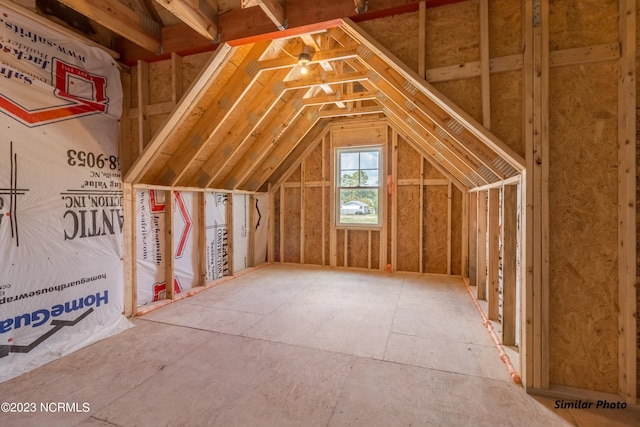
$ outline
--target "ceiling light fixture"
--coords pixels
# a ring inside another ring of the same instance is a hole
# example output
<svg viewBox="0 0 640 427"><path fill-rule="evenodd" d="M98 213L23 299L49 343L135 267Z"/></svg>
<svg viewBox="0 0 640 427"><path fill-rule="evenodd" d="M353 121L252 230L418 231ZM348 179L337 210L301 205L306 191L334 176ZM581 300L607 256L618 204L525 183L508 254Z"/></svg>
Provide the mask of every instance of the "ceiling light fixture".
<svg viewBox="0 0 640 427"><path fill-rule="evenodd" d="M305 51L301 53L300 53L298 57L298 65L300 65L300 70L301 74L306 75L308 72L308 67L310 63L311 58L309 54Z"/></svg>

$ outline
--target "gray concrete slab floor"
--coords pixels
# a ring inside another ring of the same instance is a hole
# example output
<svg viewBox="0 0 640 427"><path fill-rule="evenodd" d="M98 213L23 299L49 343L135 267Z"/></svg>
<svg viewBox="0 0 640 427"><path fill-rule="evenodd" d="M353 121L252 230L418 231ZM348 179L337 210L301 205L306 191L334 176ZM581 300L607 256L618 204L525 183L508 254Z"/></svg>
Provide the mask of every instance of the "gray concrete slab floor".
<svg viewBox="0 0 640 427"><path fill-rule="evenodd" d="M0 413L0 426L81 426L90 427L125 426L590 426L640 426L640 413L629 410L595 409L555 409L555 399L529 395L512 382L461 279L415 274L396 274L272 264L134 319L134 327L0 385L0 402L78 402L87 412Z"/></svg>

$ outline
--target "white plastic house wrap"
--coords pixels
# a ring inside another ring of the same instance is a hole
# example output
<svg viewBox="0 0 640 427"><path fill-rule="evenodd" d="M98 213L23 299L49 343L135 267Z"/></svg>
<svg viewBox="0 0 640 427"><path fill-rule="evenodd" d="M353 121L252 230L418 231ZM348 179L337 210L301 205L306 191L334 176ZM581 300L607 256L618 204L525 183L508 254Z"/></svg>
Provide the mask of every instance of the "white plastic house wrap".
<svg viewBox="0 0 640 427"><path fill-rule="evenodd" d="M0 5L0 175L0 381L8 379L114 333L129 326L123 315L123 261L122 235L123 223L121 177L118 156L118 140L122 93L117 65L106 53L40 26Z"/></svg>

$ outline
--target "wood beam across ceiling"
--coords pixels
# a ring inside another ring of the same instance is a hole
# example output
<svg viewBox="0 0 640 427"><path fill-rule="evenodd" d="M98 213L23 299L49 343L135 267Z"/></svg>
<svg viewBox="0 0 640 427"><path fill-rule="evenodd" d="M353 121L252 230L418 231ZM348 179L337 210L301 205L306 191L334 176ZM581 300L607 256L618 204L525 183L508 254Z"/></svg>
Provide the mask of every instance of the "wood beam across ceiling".
<svg viewBox="0 0 640 427"><path fill-rule="evenodd" d="M287 28L287 24L285 18L284 10L282 6L278 1L274 0L242 0L241 6L243 10L250 7L259 6L260 8L265 14L276 26L281 31Z"/></svg>
<svg viewBox="0 0 640 427"><path fill-rule="evenodd" d="M217 15L217 11L207 1L189 0L154 0L160 5L166 9L199 34L208 40L214 41L218 41L218 30L216 21Z"/></svg>
<svg viewBox="0 0 640 427"><path fill-rule="evenodd" d="M161 53L161 44L159 36L159 26L154 30L144 28L144 24L141 16L118 0L58 0L63 4L71 8L90 19L107 28L120 36L125 38L148 51L156 54Z"/></svg>
<svg viewBox="0 0 640 427"><path fill-rule="evenodd" d="M365 20L418 11L419 0L379 0L369 3L367 13L359 15L354 10L354 4L344 0L327 0L322 2L287 2L287 29L283 31L274 31L274 22L258 7L251 7L244 9L234 9L218 12L217 25L219 38L217 42L229 42L233 45L252 43L262 40L271 40L288 35L303 34L340 25L342 17L350 17L359 22ZM216 47L209 38L197 36L193 29L185 23L166 26L161 29L161 39L165 54L160 56L143 49L128 41L126 34L118 33L123 36L120 49L123 62L128 65L133 65L138 58L150 61L157 59L165 59L171 51L183 55L212 50ZM465 0L426 0L426 8L464 1ZM154 0L158 2L165 2L168 0Z"/></svg>

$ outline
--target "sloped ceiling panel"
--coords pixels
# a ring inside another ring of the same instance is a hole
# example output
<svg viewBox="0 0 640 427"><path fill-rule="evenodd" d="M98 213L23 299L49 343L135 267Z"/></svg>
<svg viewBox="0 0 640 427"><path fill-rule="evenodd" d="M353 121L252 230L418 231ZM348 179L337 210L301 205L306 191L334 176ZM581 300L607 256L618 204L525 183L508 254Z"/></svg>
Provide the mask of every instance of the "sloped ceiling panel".
<svg viewBox="0 0 640 427"><path fill-rule="evenodd" d="M322 135L326 127L333 118L375 114L386 120L461 187L472 188L496 182L518 175L524 169L524 161L493 135L410 70L350 21L345 19L340 25L305 34L233 47L222 45L162 129L150 143L125 177L126 182L156 185L257 191L276 181L286 168L308 152L306 148ZM307 74L303 73L297 59L302 51L311 56Z"/></svg>

